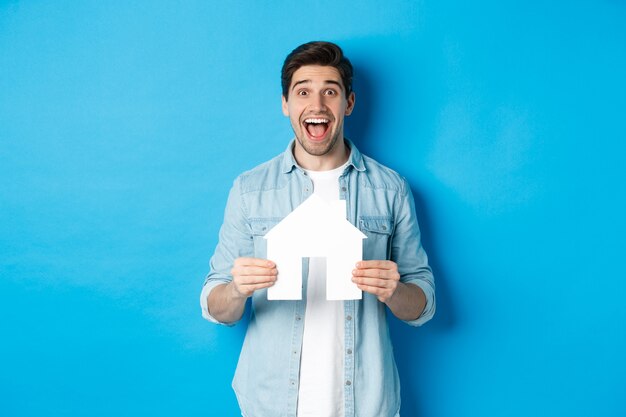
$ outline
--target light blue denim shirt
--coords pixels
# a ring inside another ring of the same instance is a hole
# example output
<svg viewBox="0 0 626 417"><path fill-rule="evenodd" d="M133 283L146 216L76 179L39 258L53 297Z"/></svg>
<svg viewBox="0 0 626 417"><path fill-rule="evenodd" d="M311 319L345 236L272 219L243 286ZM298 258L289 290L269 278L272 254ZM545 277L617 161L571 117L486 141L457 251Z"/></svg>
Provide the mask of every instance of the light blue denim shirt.
<svg viewBox="0 0 626 417"><path fill-rule="evenodd" d="M351 150L349 163L339 179L340 199L346 200L349 221L368 236L363 242L363 259L368 260L391 259L397 263L402 282L418 285L426 295L426 308L418 319L407 323L416 327L431 319L435 311L434 279L420 237L413 199L408 183L394 171L361 154L351 142L346 140ZM247 417L296 417L304 317L306 310L306 275L303 286L303 301L267 301L267 290L256 291L252 297L250 320L233 382L233 386L243 415ZM216 250L210 262L210 270L201 293L202 314L206 319L218 323L208 312L207 297L214 287L231 281L230 271L236 257L266 257L266 242L262 236L313 193L313 183L293 158L293 140L285 152L238 177L230 192ZM399 380L386 318L386 307L374 296L364 292L362 300L345 301L344 408L346 417L391 417L399 415L400 403Z"/></svg>

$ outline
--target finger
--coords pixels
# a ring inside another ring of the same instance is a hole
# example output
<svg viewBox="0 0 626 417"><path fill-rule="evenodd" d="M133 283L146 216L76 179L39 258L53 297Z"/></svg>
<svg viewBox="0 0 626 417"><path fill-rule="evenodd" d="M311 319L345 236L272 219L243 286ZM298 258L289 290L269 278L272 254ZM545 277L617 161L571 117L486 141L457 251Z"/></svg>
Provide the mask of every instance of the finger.
<svg viewBox="0 0 626 417"><path fill-rule="evenodd" d="M235 267L248 266L254 266L267 267L271 268L276 266L274 262L266 259L247 257L241 257L235 259L234 264Z"/></svg>
<svg viewBox="0 0 626 417"><path fill-rule="evenodd" d="M255 276L253 275L266 276L277 275L277 268L272 268L253 266L243 266L241 267L236 267L231 271L233 276L235 275L244 276Z"/></svg>
<svg viewBox="0 0 626 417"><path fill-rule="evenodd" d="M377 269L356 269L352 271L353 276L358 277L383 278L384 278L388 275L388 271L387 270Z"/></svg>
<svg viewBox="0 0 626 417"><path fill-rule="evenodd" d="M351 280L358 285L364 285L369 287L384 288L391 288L391 284L389 280L380 279L374 278L355 277Z"/></svg>
<svg viewBox="0 0 626 417"><path fill-rule="evenodd" d="M254 275L252 276L234 276L234 280L237 285L243 285L241 286L249 285L253 285L267 283L271 283L275 282L277 278L276 275Z"/></svg>
<svg viewBox="0 0 626 417"><path fill-rule="evenodd" d="M248 285L235 285L234 290L239 294L249 297L256 291L273 286L275 282L266 282L262 283Z"/></svg>
<svg viewBox="0 0 626 417"><path fill-rule="evenodd" d="M398 268L395 262L387 260L370 260L366 261L361 261L357 262L356 267L358 269L384 269L389 270Z"/></svg>
<svg viewBox="0 0 626 417"><path fill-rule="evenodd" d="M376 269L356 269L352 271L354 277L365 277L382 279L387 280L397 281L401 278L398 272L394 270Z"/></svg>
<svg viewBox="0 0 626 417"><path fill-rule="evenodd" d="M379 287L366 285L357 285L357 287L363 291L374 295L378 297L382 296L386 296L387 290Z"/></svg>
<svg viewBox="0 0 626 417"><path fill-rule="evenodd" d="M247 292L251 293L255 291L273 286L275 284L275 280L270 282L259 283L252 285L246 285L242 286L242 290L244 290Z"/></svg>

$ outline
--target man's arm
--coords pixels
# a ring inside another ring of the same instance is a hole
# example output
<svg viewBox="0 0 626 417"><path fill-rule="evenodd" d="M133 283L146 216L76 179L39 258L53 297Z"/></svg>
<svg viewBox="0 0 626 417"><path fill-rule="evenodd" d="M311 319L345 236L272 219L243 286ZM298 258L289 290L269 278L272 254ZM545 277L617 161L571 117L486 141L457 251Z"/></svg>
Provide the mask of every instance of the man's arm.
<svg viewBox="0 0 626 417"><path fill-rule="evenodd" d="M399 281L398 288L394 294L386 303L395 316L402 320L409 321L417 320L422 314L426 305L426 297L424 291L416 285L412 284L405 284Z"/></svg>
<svg viewBox="0 0 626 417"><path fill-rule="evenodd" d="M245 205L241 200L240 177L233 184L227 201L223 223L220 231L218 244L210 262L210 269L201 292L200 301L203 317L210 321L229 325L238 321L242 316L245 309L246 300L255 290L271 286L277 275L275 264L265 260L254 258L254 245L250 227L247 220L247 214L244 210Z"/></svg>
<svg viewBox="0 0 626 417"><path fill-rule="evenodd" d="M246 301L255 291L272 286L276 280L277 276L277 271L274 263L267 260L255 258L236 258L231 272L233 280L229 283L216 286L209 294L207 302L210 315L217 320L223 323L233 323L241 319L245 308Z"/></svg>
<svg viewBox="0 0 626 417"><path fill-rule="evenodd" d="M391 246L390 260L360 261L353 272L353 280L363 291L376 295L380 301L387 305L395 316L417 327L431 319L435 311L434 279L429 265L427 256L421 244L421 235L416 216L414 202L408 183L404 180L402 190L399 194L394 215L396 222L392 237Z"/></svg>

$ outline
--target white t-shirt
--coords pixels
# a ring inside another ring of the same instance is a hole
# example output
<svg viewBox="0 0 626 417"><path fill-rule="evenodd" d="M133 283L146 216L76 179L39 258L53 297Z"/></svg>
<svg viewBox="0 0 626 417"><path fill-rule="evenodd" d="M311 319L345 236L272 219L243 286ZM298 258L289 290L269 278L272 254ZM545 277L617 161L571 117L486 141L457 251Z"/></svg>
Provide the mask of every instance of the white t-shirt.
<svg viewBox="0 0 626 417"><path fill-rule="evenodd" d="M344 350L344 301L326 301L326 258L309 258L309 267L303 341L301 354L300 379L297 414L298 417L344 417L344 401L343 394L344 366L343 362ZM339 200L339 179L347 164L329 171L306 171L313 182L314 193L328 201Z"/></svg>

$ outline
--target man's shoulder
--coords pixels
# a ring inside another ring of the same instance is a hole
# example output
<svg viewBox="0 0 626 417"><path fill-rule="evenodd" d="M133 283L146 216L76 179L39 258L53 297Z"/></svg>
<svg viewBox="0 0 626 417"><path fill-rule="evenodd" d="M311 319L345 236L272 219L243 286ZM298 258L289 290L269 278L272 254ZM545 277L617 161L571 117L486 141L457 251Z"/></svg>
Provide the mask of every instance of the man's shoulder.
<svg viewBox="0 0 626 417"><path fill-rule="evenodd" d="M245 193L251 191L256 191L264 187L275 187L281 178L283 156L283 152L270 159L258 165L253 168L243 172L236 178L235 183L237 183L242 193Z"/></svg>
<svg viewBox="0 0 626 417"><path fill-rule="evenodd" d="M280 172L281 164L283 157L283 153L281 153L266 161L261 163L254 167L241 173L237 178L244 178L253 177L257 175L276 170L276 171Z"/></svg>
<svg viewBox="0 0 626 417"><path fill-rule="evenodd" d="M405 178L393 169L386 166L370 157L363 155L363 160L365 167L364 175L363 177L365 185L374 188L379 188L401 192L405 190L406 184Z"/></svg>

